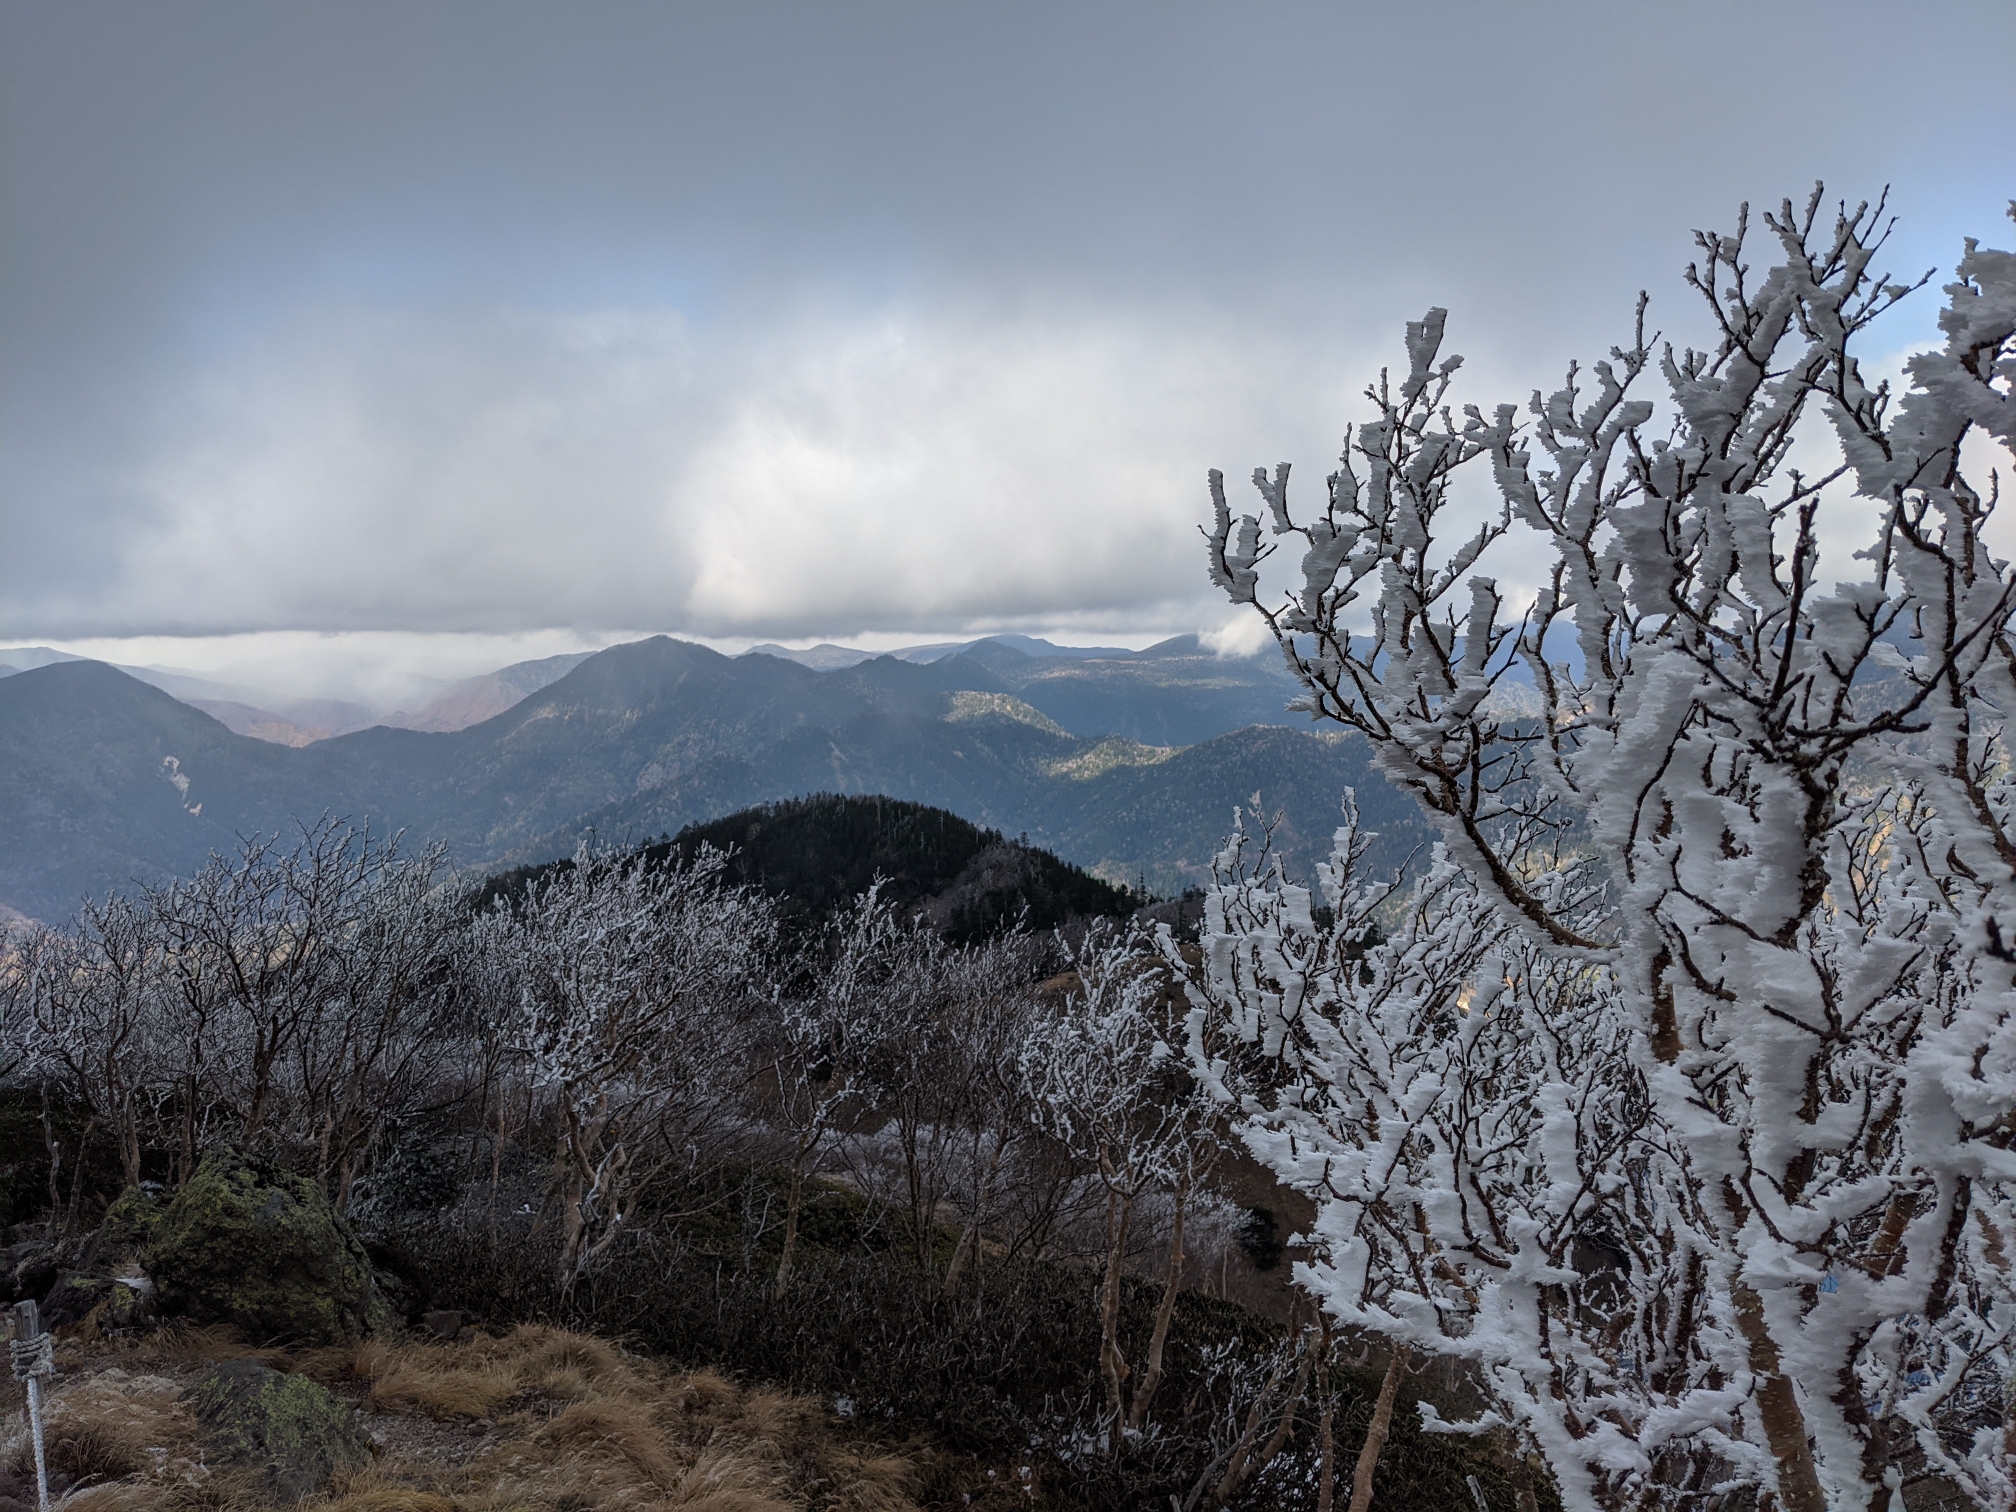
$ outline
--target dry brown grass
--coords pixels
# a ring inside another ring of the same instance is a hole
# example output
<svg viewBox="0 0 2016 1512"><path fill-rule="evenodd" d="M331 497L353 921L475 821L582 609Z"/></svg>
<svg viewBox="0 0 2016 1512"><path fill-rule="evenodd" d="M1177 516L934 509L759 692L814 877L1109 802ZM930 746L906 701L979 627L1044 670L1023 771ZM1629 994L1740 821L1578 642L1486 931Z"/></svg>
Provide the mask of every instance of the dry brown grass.
<svg viewBox="0 0 2016 1512"><path fill-rule="evenodd" d="M134 1484L89 1487L63 1502L64 1512L153 1512L161 1506L160 1492L156 1487Z"/></svg>
<svg viewBox="0 0 2016 1512"><path fill-rule="evenodd" d="M45 1458L54 1486L77 1493L65 1506L115 1512L132 1499L125 1494L143 1481L154 1489L154 1505L161 1505L160 1488L184 1482L201 1467L195 1419L181 1396L181 1383L160 1375L132 1373L115 1367L61 1380L50 1398L45 1418ZM32 1449L27 1435L18 1429L9 1436L0 1464L0 1492L31 1498L34 1476Z"/></svg>
<svg viewBox="0 0 2016 1512"><path fill-rule="evenodd" d="M618 1397L573 1402L547 1423L535 1436L543 1448L557 1457L586 1453L618 1458L651 1483L666 1486L678 1478L681 1466L667 1448L667 1438L657 1424L652 1403Z"/></svg>
<svg viewBox="0 0 2016 1512"><path fill-rule="evenodd" d="M404 1487L381 1487L372 1489L350 1491L334 1500L324 1502L321 1512L458 1512L457 1503L448 1497Z"/></svg>
<svg viewBox="0 0 2016 1512"><path fill-rule="evenodd" d="M248 1340L228 1325L199 1326L177 1322L166 1324L134 1340L119 1343L120 1362L128 1365L181 1367L235 1360L249 1360L282 1370L292 1368L293 1355L283 1348L261 1346ZM59 1352L59 1367L64 1363Z"/></svg>
<svg viewBox="0 0 2016 1512"><path fill-rule="evenodd" d="M354 1403L380 1447L376 1462L300 1512L914 1512L915 1471L908 1459L850 1441L843 1426L813 1402L768 1390L743 1388L711 1371L679 1372L630 1356L601 1339L531 1326L463 1342L375 1341L351 1348L292 1353L250 1348L224 1330L164 1330L138 1343L70 1345L51 1409L51 1461L62 1455L75 1487L64 1512L262 1512L269 1506L250 1485L203 1464L201 1433L181 1393L196 1373L221 1358L250 1358L313 1376ZM19 1465L22 1453L10 1442L0 1465Z"/></svg>

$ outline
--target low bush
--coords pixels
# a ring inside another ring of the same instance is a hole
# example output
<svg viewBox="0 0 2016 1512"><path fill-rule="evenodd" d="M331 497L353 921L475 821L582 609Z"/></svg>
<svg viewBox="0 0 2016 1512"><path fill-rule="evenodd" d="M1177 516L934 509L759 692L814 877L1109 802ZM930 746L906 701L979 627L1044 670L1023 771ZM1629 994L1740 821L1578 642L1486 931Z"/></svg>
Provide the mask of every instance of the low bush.
<svg viewBox="0 0 2016 1512"><path fill-rule="evenodd" d="M533 1320L611 1336L661 1357L812 1395L895 1444L922 1434L939 1454L919 1493L927 1500L969 1483L974 1464L1021 1472L1048 1505L1118 1511L1187 1499L1201 1479L1213 1478L1269 1370L1292 1348L1287 1328L1193 1291L1179 1296L1168 1339L1164 1377L1149 1428L1113 1458L1098 1440L1097 1276L1081 1268L1052 1262L993 1261L946 1295L941 1280L888 1253L810 1248L781 1296L764 1270L674 1239L635 1237L564 1296L554 1279L557 1247L530 1227L499 1238L444 1222L405 1233L404 1250L431 1302L498 1326ZM1374 1483L1381 1512L1437 1512L1474 1506L1472 1479L1493 1509L1517 1504L1505 1467L1485 1445L1422 1433L1412 1402L1425 1397L1451 1412L1449 1394L1422 1381L1403 1398ZM1315 1392L1310 1391L1286 1450L1232 1502L1235 1507L1313 1508L1316 1494ZM1366 1369L1331 1370L1330 1381L1341 1486L1364 1435L1379 1380ZM1150 1332L1159 1289L1130 1279L1123 1291L1122 1343L1136 1359ZM465 1387L443 1380L433 1388L449 1397Z"/></svg>

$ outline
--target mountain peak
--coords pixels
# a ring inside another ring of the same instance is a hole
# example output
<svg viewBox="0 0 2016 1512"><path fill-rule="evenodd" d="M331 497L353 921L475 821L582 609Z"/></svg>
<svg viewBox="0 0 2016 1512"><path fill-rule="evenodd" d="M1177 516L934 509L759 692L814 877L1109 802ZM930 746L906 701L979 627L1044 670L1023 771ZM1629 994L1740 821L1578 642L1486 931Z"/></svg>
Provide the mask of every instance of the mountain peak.
<svg viewBox="0 0 2016 1512"><path fill-rule="evenodd" d="M768 656L797 663L817 671L843 670L875 658L875 653L849 647L822 642L810 648L794 649L769 642L753 646L741 654L745 656Z"/></svg>

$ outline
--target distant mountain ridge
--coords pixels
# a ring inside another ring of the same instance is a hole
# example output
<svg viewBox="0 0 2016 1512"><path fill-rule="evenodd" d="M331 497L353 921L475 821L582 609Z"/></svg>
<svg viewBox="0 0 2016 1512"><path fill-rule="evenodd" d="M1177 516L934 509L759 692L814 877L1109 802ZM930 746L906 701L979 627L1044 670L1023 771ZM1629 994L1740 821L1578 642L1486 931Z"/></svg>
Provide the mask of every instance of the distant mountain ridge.
<svg viewBox="0 0 2016 1512"><path fill-rule="evenodd" d="M1034 657L1109 658L1151 653L1136 653L1125 648L1064 646L1036 637L1006 632L967 641L938 642L904 647L880 653L822 642L810 648L794 649L771 643L752 646L744 655L771 655L822 671L843 669L885 655L904 661L929 662L971 650L989 641Z"/></svg>
<svg viewBox="0 0 2016 1512"><path fill-rule="evenodd" d="M373 722L387 727L446 733L469 727L507 711L528 696L558 680L594 653L573 653L519 663L454 683L427 702L411 711L399 710L382 716Z"/></svg>
<svg viewBox="0 0 2016 1512"><path fill-rule="evenodd" d="M569 851L584 834L648 839L764 802L817 792L877 793L946 808L979 825L1019 835L1107 878L1167 890L1202 878L1235 810L1255 793L1284 815L1279 847L1300 868L1323 850L1347 784L1401 855L1420 834L1414 812L1376 776L1357 740L1277 727L1219 728L1256 688L1209 689L1208 667L1170 670L1186 658L1079 659L1076 670L988 645L923 664L884 657L823 674L771 656L730 657L661 636L597 653L498 715L449 734L376 727L291 749L236 734L204 713L101 663L61 662L0 679L0 903L41 919L66 916L84 894L184 873L246 832L275 830L329 812L447 844L460 866L529 862ZM1187 722L1200 738L1153 738ZM1091 736L1102 700L1111 717Z"/></svg>
<svg viewBox="0 0 2016 1512"><path fill-rule="evenodd" d="M971 641L922 644L878 655L828 643L802 650L764 644L741 654L786 660L819 672L846 671L882 659L926 665L964 654L983 661L1028 705L1078 735L1119 734L1151 744L1188 743L1280 717L1282 708L1299 690L1272 655L1244 658L1215 656L1193 635L1178 636L1139 651L1110 647L1067 647L1027 635L1003 634ZM166 668L121 666L122 670L209 714L237 733L295 748L375 726L448 734L495 717L566 674L591 654L573 653L519 663L446 685L424 703L390 712L343 700L295 697L277 691L221 682ZM45 647L0 649L0 674L84 659Z"/></svg>
<svg viewBox="0 0 2016 1512"><path fill-rule="evenodd" d="M291 696L268 689L227 683L170 668L112 664L119 670L205 712L237 732L274 743L297 746L370 725L376 719L370 707L344 700ZM45 647L0 648L0 675L91 659Z"/></svg>

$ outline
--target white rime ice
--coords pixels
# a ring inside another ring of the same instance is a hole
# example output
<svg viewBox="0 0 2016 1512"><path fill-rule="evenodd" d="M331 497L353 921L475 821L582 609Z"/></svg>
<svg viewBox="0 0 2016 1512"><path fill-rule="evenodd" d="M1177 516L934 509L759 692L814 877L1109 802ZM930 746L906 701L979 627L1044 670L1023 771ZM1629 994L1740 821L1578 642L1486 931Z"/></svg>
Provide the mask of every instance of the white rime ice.
<svg viewBox="0 0 2016 1512"><path fill-rule="evenodd" d="M1033 1118L1043 1131L1095 1171L1104 1198L1106 1239L1101 1294L1101 1370L1107 1396L1104 1429L1116 1452L1127 1432L1141 1429L1160 1381L1164 1349L1183 1272L1185 1215L1219 1152L1210 1102L1189 1082L1180 1057L1161 1033L1169 982L1137 938L1096 929L1075 953L1072 989L1061 1004L1024 1039L1018 1059ZM1123 1270L1131 1234L1150 1198L1165 1191L1172 1199L1172 1225L1162 1295L1140 1376L1127 1393L1135 1372L1122 1353L1119 1336Z"/></svg>
<svg viewBox="0 0 2016 1512"><path fill-rule="evenodd" d="M1317 929L1306 894L1227 853L1208 909L1203 964L1187 966L1193 1063L1236 1111L1245 1145L1319 1206L1304 1281L1334 1318L1471 1364L1502 1424L1541 1454L1571 1508L1715 1506L1753 1485L1787 1512L1897 1507L1906 1477L1941 1475L1983 1508L2016 1507L2009 1432L2016 1113L2016 831L2004 721L2016 704L2016 578L1984 541L1998 484L1964 463L2016 447L2016 256L1968 243L1940 320L1944 347L1912 358L1901 397L1864 380L1853 350L1871 320L1912 291L1870 271L1889 228L1879 204L1822 218L1819 191L1761 218L1776 263L1754 271L1747 210L1733 234L1703 233L1687 277L1713 322L1706 351L1657 346L1640 314L1632 341L1525 407L1453 408L1441 310L1408 327L1405 378L1380 381L1315 520L1290 513L1287 467L1255 474L1264 514L1235 518L1213 473L1212 578L1267 618L1313 713L1355 728L1440 825L1441 847L1403 901L1365 891L1356 828L1347 824L1326 882L1336 924ZM1515 521L1553 547L1552 573L1523 617L1478 568ZM1823 524L1845 507L1879 520L1854 582L1815 581ZM1491 469L1500 510L1448 541L1451 475L1472 463ZM1301 569L1285 603L1262 601L1263 533L1300 539ZM1820 477L1791 466L1795 439L1829 426L1844 460ZM1540 714L1513 717L1492 690L1517 666L1540 692Z"/></svg>
<svg viewBox="0 0 2016 1512"><path fill-rule="evenodd" d="M705 847L692 859L653 866L647 857L582 848L569 865L532 888L517 912L501 907L481 921L474 947L504 974L518 1006L502 1037L529 1066L529 1081L547 1099L560 1131L555 1162L564 1196L559 1282L568 1290L623 1231L634 1197L656 1175L679 1168L718 1126L735 1118L732 1073L742 1055L776 931L774 908L759 892L724 882L725 854Z"/></svg>

